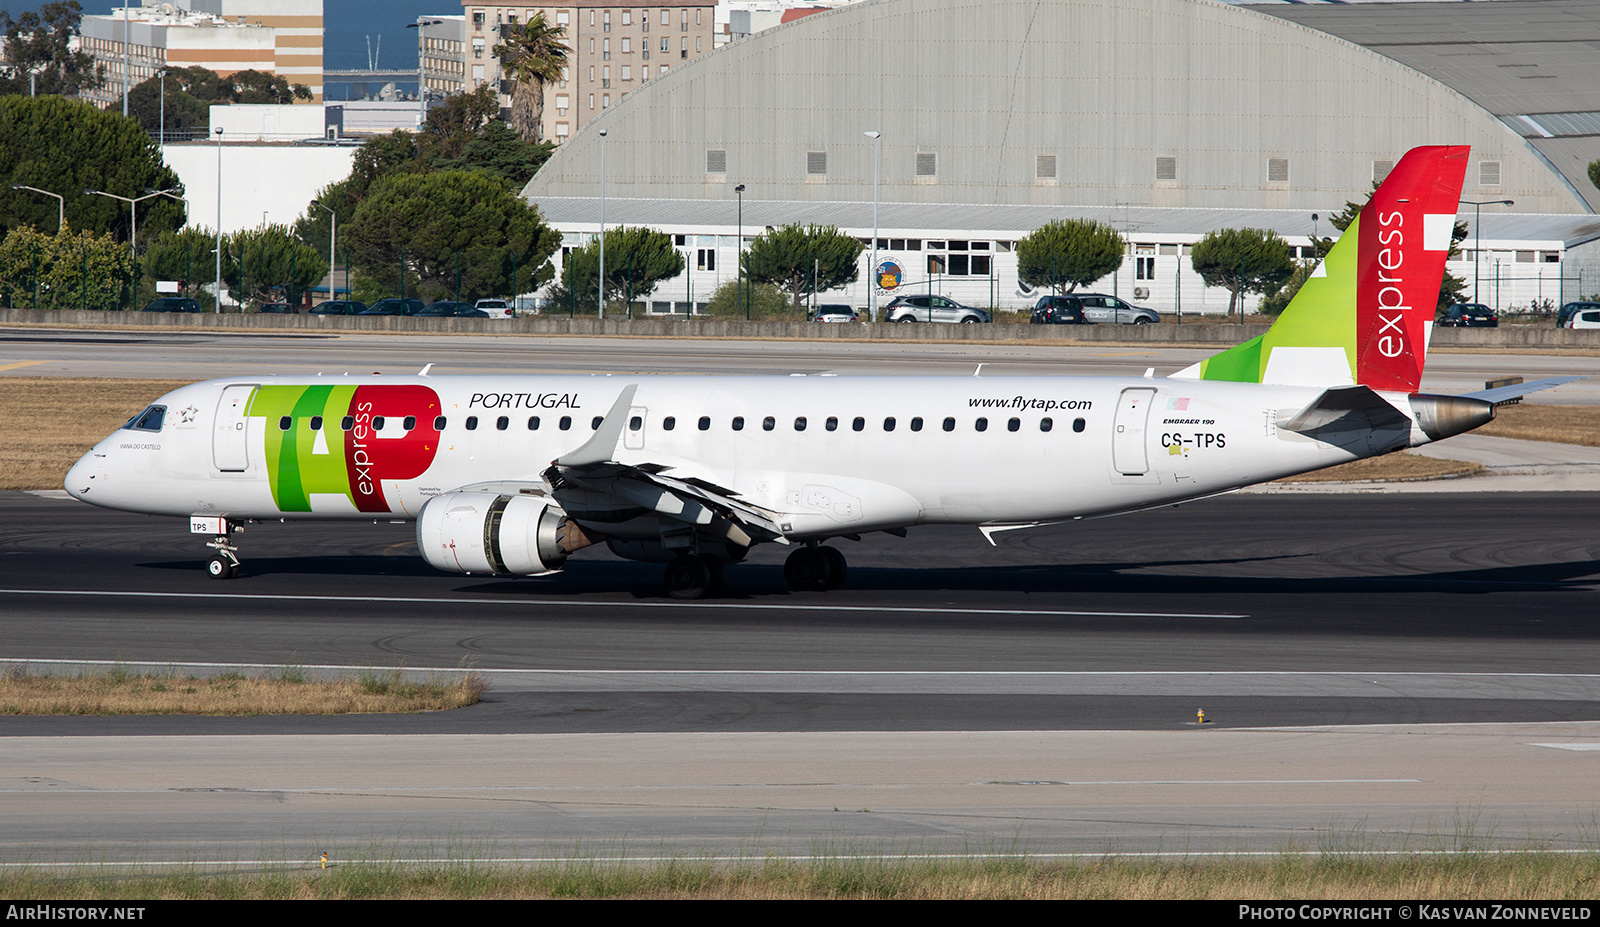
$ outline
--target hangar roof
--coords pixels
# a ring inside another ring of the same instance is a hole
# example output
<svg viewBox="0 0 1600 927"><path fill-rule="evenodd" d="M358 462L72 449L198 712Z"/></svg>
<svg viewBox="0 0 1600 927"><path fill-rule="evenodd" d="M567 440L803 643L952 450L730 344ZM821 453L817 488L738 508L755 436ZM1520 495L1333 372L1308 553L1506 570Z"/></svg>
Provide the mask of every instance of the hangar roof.
<svg viewBox="0 0 1600 927"><path fill-rule="evenodd" d="M1445 84L1500 118L1559 169L1592 205L1600 200L1586 173L1587 163L1600 158L1600 4L1590 0L1503 0L1489 3L1435 2L1329 4L1249 4L1248 8L1334 35L1400 62Z"/></svg>

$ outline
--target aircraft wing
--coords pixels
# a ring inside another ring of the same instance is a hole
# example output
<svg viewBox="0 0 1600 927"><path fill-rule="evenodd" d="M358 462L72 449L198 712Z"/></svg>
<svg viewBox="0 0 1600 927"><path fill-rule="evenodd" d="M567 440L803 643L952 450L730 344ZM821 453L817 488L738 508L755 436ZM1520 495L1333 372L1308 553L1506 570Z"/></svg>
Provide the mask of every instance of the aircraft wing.
<svg viewBox="0 0 1600 927"><path fill-rule="evenodd" d="M743 546L762 540L786 543L775 513L745 501L733 490L682 472L681 468L649 463L622 463L614 459L637 385L629 385L622 391L596 431L583 446L556 459L542 474L553 496L581 520L583 510L645 509Z"/></svg>

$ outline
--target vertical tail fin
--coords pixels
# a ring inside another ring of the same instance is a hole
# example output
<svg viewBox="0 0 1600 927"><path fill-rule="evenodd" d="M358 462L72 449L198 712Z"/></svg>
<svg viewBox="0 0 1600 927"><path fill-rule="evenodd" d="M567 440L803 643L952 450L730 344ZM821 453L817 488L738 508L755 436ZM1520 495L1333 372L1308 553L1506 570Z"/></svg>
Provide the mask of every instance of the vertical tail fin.
<svg viewBox="0 0 1600 927"><path fill-rule="evenodd" d="M1365 385L1376 389L1412 392L1418 390L1468 157L1468 146L1431 146L1412 149L1401 159L1268 332L1173 375L1180 377L1310 386Z"/></svg>

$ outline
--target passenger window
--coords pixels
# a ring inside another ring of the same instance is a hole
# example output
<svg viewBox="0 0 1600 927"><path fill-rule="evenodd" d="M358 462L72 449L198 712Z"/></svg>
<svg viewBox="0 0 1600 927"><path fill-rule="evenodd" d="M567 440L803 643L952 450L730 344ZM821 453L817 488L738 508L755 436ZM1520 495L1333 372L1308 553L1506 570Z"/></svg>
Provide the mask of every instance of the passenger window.
<svg viewBox="0 0 1600 927"><path fill-rule="evenodd" d="M292 420L290 416L284 416L280 418L279 425L281 431L289 431L292 424Z"/></svg>
<svg viewBox="0 0 1600 927"><path fill-rule="evenodd" d="M384 416L374 416L372 420L374 431L380 431L384 428L386 420ZM287 418L283 419L286 423Z"/></svg>
<svg viewBox="0 0 1600 927"><path fill-rule="evenodd" d="M731 426L733 431L742 431L744 424L744 418L741 416L737 416L732 419Z"/></svg>
<svg viewBox="0 0 1600 927"><path fill-rule="evenodd" d="M675 429L676 419L672 416L663 418L662 425L663 430L667 431L671 431Z"/></svg>
<svg viewBox="0 0 1600 927"><path fill-rule="evenodd" d="M476 430L478 423L478 418L475 416L469 416L466 420L465 424L466 430L471 431Z"/></svg>
<svg viewBox="0 0 1600 927"><path fill-rule="evenodd" d="M416 428L416 416L406 416L403 420L403 431L410 432Z"/></svg>
<svg viewBox="0 0 1600 927"><path fill-rule="evenodd" d="M807 426L807 421L806 417L803 416L795 418L794 422L794 430L798 432L803 432Z"/></svg>
<svg viewBox="0 0 1600 927"><path fill-rule="evenodd" d="M558 424L560 430L565 431L569 430L573 421L570 416L562 416Z"/></svg>
<svg viewBox="0 0 1600 927"><path fill-rule="evenodd" d="M638 431L642 429L643 423L642 417L637 415L631 417L629 421L629 430L634 431Z"/></svg>
<svg viewBox="0 0 1600 927"><path fill-rule="evenodd" d="M540 423L540 418L537 416L531 416L527 422L527 428L531 431L538 430Z"/></svg>
<svg viewBox="0 0 1600 927"><path fill-rule="evenodd" d="M986 431L988 423L986 417L980 417L975 422L975 431L982 432Z"/></svg>
<svg viewBox="0 0 1600 927"><path fill-rule="evenodd" d="M499 416L496 421L496 429L500 431L506 431L509 426L509 417L505 416Z"/></svg>
<svg viewBox="0 0 1600 927"><path fill-rule="evenodd" d="M865 419L862 417L854 417L852 424L852 429L857 432L863 431L865 426Z"/></svg>
<svg viewBox="0 0 1600 927"><path fill-rule="evenodd" d="M923 419L920 417L914 417L910 422L910 429L914 432L921 432L923 425Z"/></svg>
<svg viewBox="0 0 1600 927"><path fill-rule="evenodd" d="M836 431L838 427L838 421L837 417L829 417L825 423L826 430L830 432Z"/></svg>
<svg viewBox="0 0 1600 927"><path fill-rule="evenodd" d="M698 421L698 429L701 431L708 431L711 426L711 419L707 416L701 416Z"/></svg>
<svg viewBox="0 0 1600 927"><path fill-rule="evenodd" d="M952 417L948 417L944 419L943 426L943 430L947 432L952 432L955 428L955 419Z"/></svg>
<svg viewBox="0 0 1600 927"><path fill-rule="evenodd" d="M341 419L340 427L342 431L347 432L353 430L354 420L352 416L346 416Z"/></svg>
<svg viewBox="0 0 1600 927"><path fill-rule="evenodd" d="M309 421L310 430L315 431L320 431L322 428L323 420L321 416L313 416Z"/></svg>
<svg viewBox="0 0 1600 927"><path fill-rule="evenodd" d="M1053 426L1053 421L1050 417L1041 418L1040 425L1041 432L1048 432L1052 430Z"/></svg>
<svg viewBox="0 0 1600 927"><path fill-rule="evenodd" d="M597 416L591 420L591 430L597 431L603 422L603 417Z"/></svg>
<svg viewBox="0 0 1600 927"><path fill-rule="evenodd" d="M763 431L772 431L775 427L775 419L770 416L764 418L763 423Z"/></svg>
<svg viewBox="0 0 1600 927"><path fill-rule="evenodd" d="M893 417L886 417L883 424L883 428L885 432L894 432L896 425L896 419Z"/></svg>
<svg viewBox="0 0 1600 927"><path fill-rule="evenodd" d="M1008 422L1008 430L1012 432L1017 432L1020 428L1020 419L1016 418L1011 418Z"/></svg>
<svg viewBox="0 0 1600 927"><path fill-rule="evenodd" d="M1082 418L1074 419L1073 426L1073 431L1079 433L1084 432L1086 425L1086 421Z"/></svg>
<svg viewBox="0 0 1600 927"><path fill-rule="evenodd" d="M434 430L442 432L445 428L447 423L446 417L442 416L436 416L433 424Z"/></svg>

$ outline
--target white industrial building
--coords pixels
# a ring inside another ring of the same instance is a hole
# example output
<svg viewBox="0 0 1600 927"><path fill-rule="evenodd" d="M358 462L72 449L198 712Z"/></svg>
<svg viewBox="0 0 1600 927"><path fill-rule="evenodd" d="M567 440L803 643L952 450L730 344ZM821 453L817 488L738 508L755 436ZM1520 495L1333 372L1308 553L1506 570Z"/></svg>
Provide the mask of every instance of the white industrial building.
<svg viewBox="0 0 1600 927"><path fill-rule="evenodd" d="M690 270L650 298L661 309L679 311L734 275L739 234L747 241L766 226L802 222L834 225L871 243L876 200L879 256L901 259L911 293L932 290L970 304L1020 308L1035 297L1017 283L1012 243L1051 218L1095 218L1119 228L1131 243L1122 271L1093 287L1168 312L1221 312L1227 295L1202 286L1185 260L1185 247L1212 229L1272 227L1296 246L1333 232L1325 218L1365 194L1405 150L1423 144L1470 144L1473 158L1462 200L1481 203L1482 222L1451 269L1501 309L1600 291L1600 194L1583 172L1600 152L1600 6L1589 0L1238 6L1202 0L866 0L755 33L643 85L573 135L523 192L576 245L598 230L603 162L607 225L647 225L677 236ZM866 255L859 284L828 299L868 305Z"/></svg>

